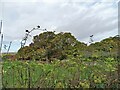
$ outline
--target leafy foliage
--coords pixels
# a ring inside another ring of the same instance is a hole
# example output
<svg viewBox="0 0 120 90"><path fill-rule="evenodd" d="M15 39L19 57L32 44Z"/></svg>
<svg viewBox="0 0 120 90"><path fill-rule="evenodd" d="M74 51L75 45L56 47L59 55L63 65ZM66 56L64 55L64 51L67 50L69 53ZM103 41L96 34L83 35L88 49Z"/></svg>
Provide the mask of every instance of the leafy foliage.
<svg viewBox="0 0 120 90"><path fill-rule="evenodd" d="M103 58L104 62L98 59L96 62L92 62L92 60L86 58L83 63L82 61L82 58L78 59L74 59L61 61L59 60L55 60L50 63L42 63L38 61L15 61L6 61L4 62L3 73L3 83L4 87L9 88L27 88L29 84L29 79L30 81L30 87L33 88L74 88L113 88L117 88L118 79L117 74L117 61L114 60L114 58ZM30 69L30 78L29 75L29 67Z"/></svg>
<svg viewBox="0 0 120 90"><path fill-rule="evenodd" d="M52 61L54 58L59 59L61 60L66 59L70 56L77 56L77 52L84 49L86 46L86 44L82 43L81 43L75 39L75 37L70 34L72 33L64 33L54 34L54 32L45 32L39 35L35 36L34 35L33 43L30 44L30 45L20 49L17 54L18 59L27 60L33 59L35 60L48 61ZM81 46L83 48L80 48ZM79 47L79 50L76 49L78 49Z"/></svg>
<svg viewBox="0 0 120 90"><path fill-rule="evenodd" d="M29 86L32 88L84 88L117 88L118 86L119 80L118 76L119 70L118 71L119 65L119 56L120 38L116 36L105 39L99 42L93 43L88 46L87 45L76 40L76 38L69 33L62 33L54 34L54 32L45 32L34 37L33 42L33 43L20 49L16 55L16 57L17 57L15 61L10 61L5 57L4 56L5 61L3 65L3 86L9 88L28 88Z"/></svg>

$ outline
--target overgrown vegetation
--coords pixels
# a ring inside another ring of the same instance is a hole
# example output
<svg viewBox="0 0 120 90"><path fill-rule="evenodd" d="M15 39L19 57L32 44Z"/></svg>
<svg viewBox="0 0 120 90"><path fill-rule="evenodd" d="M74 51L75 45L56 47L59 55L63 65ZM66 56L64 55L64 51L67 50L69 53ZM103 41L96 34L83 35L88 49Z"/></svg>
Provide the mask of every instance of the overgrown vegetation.
<svg viewBox="0 0 120 90"><path fill-rule="evenodd" d="M61 60L66 59L70 56L72 57L77 55L78 53L79 55L79 51L83 51L87 46L87 45L76 40L74 36L71 35L71 33L64 33L54 34L54 32L45 32L41 34L34 37L33 41L34 42L30 44L30 45L20 49L18 52L17 57L19 61L19 59L26 60L31 60L29 59L33 60L42 61L47 61L51 62L52 60L56 58L56 59L60 59Z"/></svg>
<svg viewBox="0 0 120 90"><path fill-rule="evenodd" d="M82 58L78 59L72 58L69 60L62 61L58 60L51 62L51 64L47 63L36 62L32 61L31 62L25 61L27 62L19 61L8 61L4 62L3 81L3 83L4 87L11 88L11 87L16 88L27 88L29 85L29 79L30 81L30 87L39 88L37 87L44 88L91 88L117 88L118 79L117 72L117 60L116 62L114 58L104 58L103 60L99 60L99 59L93 62L92 59ZM30 70L30 78L29 75L29 68Z"/></svg>
<svg viewBox="0 0 120 90"><path fill-rule="evenodd" d="M30 87L39 88L37 87L44 88L117 88L119 83L118 76L118 59L119 61L118 47L120 47L120 39L118 36L112 37L105 39L100 42L97 42L92 44L88 46L87 45L76 40L74 36L71 35L71 33L64 33L54 34L54 32L45 32L41 34L34 37L33 41L30 45L20 49L16 55L15 58L17 60L11 61L6 59L8 58L4 58L5 60L4 64L3 65L3 86L7 88L26 88Z"/></svg>

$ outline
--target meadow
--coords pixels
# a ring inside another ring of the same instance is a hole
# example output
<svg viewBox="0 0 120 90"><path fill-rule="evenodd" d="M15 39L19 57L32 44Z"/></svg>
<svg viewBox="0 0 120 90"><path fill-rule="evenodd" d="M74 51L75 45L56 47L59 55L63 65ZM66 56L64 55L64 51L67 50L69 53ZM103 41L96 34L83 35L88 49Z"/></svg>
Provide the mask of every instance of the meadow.
<svg viewBox="0 0 120 90"><path fill-rule="evenodd" d="M15 55L7 55L3 56L3 69L2 73L3 73L2 79L3 83L3 88L118 88L119 86L119 74L120 76L119 68L120 64L119 62L120 54L119 54L120 40L119 36L117 35L114 37L107 38L99 42L92 43L89 45L86 44L77 40L71 33L60 33L56 34L53 32L45 32L38 35L34 36L33 41L29 46L21 47Z"/></svg>
<svg viewBox="0 0 120 90"><path fill-rule="evenodd" d="M62 61L58 60L54 60L54 61L50 63L46 63L37 61L17 61L19 60L14 61L10 61L8 60L4 61L3 66L3 87L6 88L47 88L117 88L118 86L118 78L117 69L118 71L117 65L117 61L113 58L99 58L99 59L95 61L91 60L93 59L83 58L82 57L78 59L74 58L71 58L71 60L66 60Z"/></svg>

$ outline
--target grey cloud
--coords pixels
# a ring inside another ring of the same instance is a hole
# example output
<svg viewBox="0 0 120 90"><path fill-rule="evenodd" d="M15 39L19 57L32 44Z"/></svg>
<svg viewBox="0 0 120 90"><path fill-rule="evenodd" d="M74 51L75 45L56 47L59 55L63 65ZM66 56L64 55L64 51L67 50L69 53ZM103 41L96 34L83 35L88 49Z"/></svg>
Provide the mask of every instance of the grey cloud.
<svg viewBox="0 0 120 90"><path fill-rule="evenodd" d="M69 22L69 24L61 26L62 27L58 27L59 30L65 31L69 31L73 33L79 40L81 40L88 37L92 34L96 35L97 34L102 32L103 33L107 31L108 32L117 28L117 15L113 14L115 13L110 13L113 12L117 13L117 9L110 9L112 10L107 13L109 14L103 12L108 10L110 10L108 9L112 6L110 5L106 6L104 5L108 5L103 3L102 3L101 2L101 6L100 6L100 4L98 8L97 6L94 8L88 8L87 7L86 12L82 12L82 17L80 12L76 17L77 18L72 18L72 20L73 21ZM105 8L101 7L102 6L105 6L104 7ZM104 19L101 18L104 17Z"/></svg>
<svg viewBox="0 0 120 90"><path fill-rule="evenodd" d="M49 30L50 30L52 26L57 28L55 29L57 32L64 31L62 32L68 31L73 33L78 40L84 40L88 39L89 35L93 34L102 37L101 33L113 31L117 28L117 13L117 7L113 7L118 5L116 4L111 3L107 3L87 2L68 2L69 0L67 2L63 3L64 2L56 3L47 3L43 2L25 3L9 2L5 3L4 8L4 28L5 40L20 40L24 37L25 33L25 29L31 29L37 25L41 25L43 27L41 28L46 28ZM39 31L36 31L36 32L31 35L34 35L39 34ZM29 38L28 43L32 41ZM110 33L109 36L111 35Z"/></svg>

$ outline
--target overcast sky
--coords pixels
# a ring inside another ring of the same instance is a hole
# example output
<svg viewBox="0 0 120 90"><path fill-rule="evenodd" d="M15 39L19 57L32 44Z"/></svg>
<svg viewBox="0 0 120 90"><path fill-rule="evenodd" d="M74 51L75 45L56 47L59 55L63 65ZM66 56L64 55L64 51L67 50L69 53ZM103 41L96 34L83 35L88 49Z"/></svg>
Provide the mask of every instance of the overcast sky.
<svg viewBox="0 0 120 90"><path fill-rule="evenodd" d="M64 32L71 32L77 39L78 40L87 43L89 42L89 37L90 35L94 35L93 40L96 42L108 37L117 35L118 33L118 1L120 0L0 0L0 17L3 21L3 28L2 33L4 34L3 51L7 51L4 49L4 45L8 46L10 41L13 41L10 51L17 51L20 47L20 42L25 35L25 31L26 29L30 30L38 25L42 26L41 27L41 28L45 28L49 31ZM34 36L42 32L40 31L35 31L30 35ZM32 37L29 37L29 38L26 45L27 45L32 41Z"/></svg>

